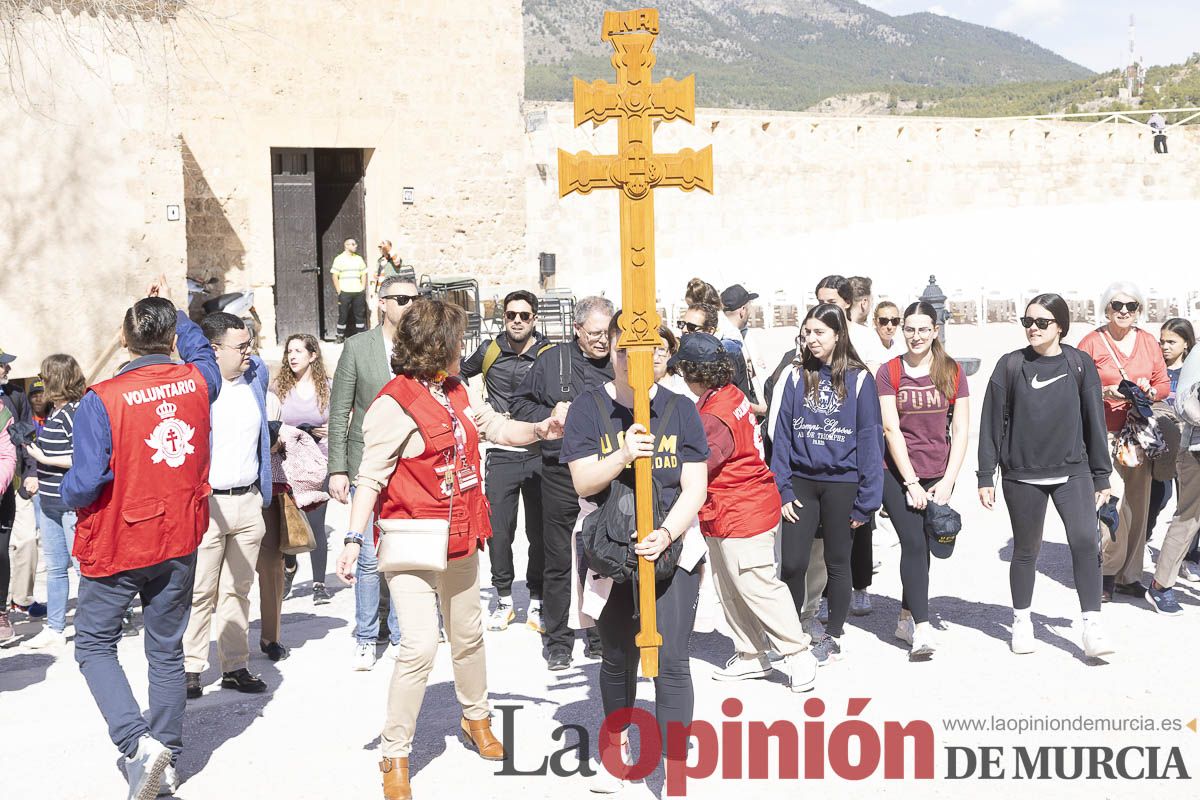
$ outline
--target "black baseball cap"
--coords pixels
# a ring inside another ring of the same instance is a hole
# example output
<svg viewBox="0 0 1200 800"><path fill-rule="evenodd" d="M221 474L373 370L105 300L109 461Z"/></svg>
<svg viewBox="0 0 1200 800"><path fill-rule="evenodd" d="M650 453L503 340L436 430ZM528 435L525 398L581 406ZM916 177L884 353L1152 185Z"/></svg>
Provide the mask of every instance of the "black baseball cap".
<svg viewBox="0 0 1200 800"><path fill-rule="evenodd" d="M713 335L702 332L695 332L683 336L678 351L668 360L668 367L674 367L680 360L695 363L705 363L718 361L726 356L726 350L718 339Z"/></svg>
<svg viewBox="0 0 1200 800"><path fill-rule="evenodd" d="M1130 401L1133 409L1144 419L1150 419L1153 415L1150 398L1138 385L1127 379L1123 379L1118 386L1118 392Z"/></svg>
<svg viewBox="0 0 1200 800"><path fill-rule="evenodd" d="M17 358L14 355L7 353L2 349L0 349L0 364L8 364L13 362Z"/></svg>
<svg viewBox="0 0 1200 800"><path fill-rule="evenodd" d="M735 284L722 291L720 297L724 310L731 311L739 309L760 296L756 293L750 293L740 284Z"/></svg>
<svg viewBox="0 0 1200 800"><path fill-rule="evenodd" d="M961 515L949 506L928 501L924 515L924 528L927 538L930 554L939 558L947 558L952 554L957 535L961 530Z"/></svg>

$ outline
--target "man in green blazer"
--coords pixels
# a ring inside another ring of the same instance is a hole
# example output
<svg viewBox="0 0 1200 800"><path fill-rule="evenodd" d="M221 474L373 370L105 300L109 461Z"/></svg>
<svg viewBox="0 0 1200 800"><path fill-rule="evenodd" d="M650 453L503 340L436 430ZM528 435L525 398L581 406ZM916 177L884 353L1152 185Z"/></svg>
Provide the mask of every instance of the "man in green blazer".
<svg viewBox="0 0 1200 800"><path fill-rule="evenodd" d="M363 451L362 423L368 408L385 384L393 377L390 366L392 343L398 324L418 295L418 288L410 279L393 276L383 281L379 290L380 326L346 339L334 376L330 402L329 437L329 492L338 501L348 503ZM375 645L379 630L379 607L380 591L376 554L372 538L360 548L355 585L356 617L354 670L369 671L376 661ZM389 615L389 632L393 645L398 645L400 634L393 610Z"/></svg>

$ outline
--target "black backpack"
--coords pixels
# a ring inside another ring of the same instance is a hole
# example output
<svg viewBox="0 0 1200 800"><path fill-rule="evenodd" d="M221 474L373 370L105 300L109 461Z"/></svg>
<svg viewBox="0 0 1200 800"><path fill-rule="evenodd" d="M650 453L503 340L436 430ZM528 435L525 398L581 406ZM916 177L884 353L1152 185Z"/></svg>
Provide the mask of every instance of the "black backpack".
<svg viewBox="0 0 1200 800"><path fill-rule="evenodd" d="M636 578L638 561L633 546L636 535L636 512L635 491L618 478L596 498L599 507L584 519L581 531L582 545L590 570L617 583L631 582ZM677 566L682 548L682 536L673 541L654 563L656 581L669 580ZM653 524L658 527L668 514L662 499L662 485L656 478L652 478ZM615 447L618 440L609 412L599 394L602 389L592 393L610 441ZM672 395L657 426L664 429L680 396Z"/></svg>

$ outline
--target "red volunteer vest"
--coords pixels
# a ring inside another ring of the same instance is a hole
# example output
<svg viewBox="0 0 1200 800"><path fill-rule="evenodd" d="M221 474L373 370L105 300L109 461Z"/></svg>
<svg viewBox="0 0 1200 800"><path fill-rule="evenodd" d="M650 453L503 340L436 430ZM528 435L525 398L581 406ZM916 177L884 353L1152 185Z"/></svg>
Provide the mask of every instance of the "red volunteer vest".
<svg viewBox="0 0 1200 800"><path fill-rule="evenodd" d="M464 428L466 440L463 456L458 457L452 420L448 411L419 381L406 376L397 376L381 389L380 396L389 395L414 419L425 445L424 453L414 458L400 458L390 479L377 501L376 512L380 519L445 519L450 516L449 559L467 558L479 548L480 542L491 537L490 510L482 488L478 433L469 410L469 394L460 379L448 379L445 384L449 400ZM443 493L443 470L449 462L456 475L464 468L473 468L479 479L472 488L462 491L456 477L453 487L453 501Z"/></svg>
<svg viewBox="0 0 1200 800"><path fill-rule="evenodd" d="M142 367L91 387L106 409L112 430L111 481L92 505L79 510L73 551L83 575L96 578L147 566L194 553L209 523L210 405L207 384L199 370L191 364L161 364Z"/></svg>
<svg viewBox="0 0 1200 800"><path fill-rule="evenodd" d="M734 452L716 474L710 476L706 501L698 514L703 535L721 538L748 538L774 528L781 518L781 498L770 470L764 461L759 443L759 429L754 423L749 403L744 394L732 383L706 396L698 409L700 413L713 415L725 424L733 436Z"/></svg>

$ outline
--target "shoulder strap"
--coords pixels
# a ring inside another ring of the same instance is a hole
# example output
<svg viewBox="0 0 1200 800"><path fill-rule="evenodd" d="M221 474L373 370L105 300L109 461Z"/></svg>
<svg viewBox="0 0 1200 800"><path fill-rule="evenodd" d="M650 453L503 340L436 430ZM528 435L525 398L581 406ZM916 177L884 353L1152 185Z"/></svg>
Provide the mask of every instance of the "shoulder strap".
<svg viewBox="0 0 1200 800"><path fill-rule="evenodd" d="M598 410L601 423L615 451L619 446L619 439L618 434L612 422L610 411L605 405L601 397L602 386L596 391L592 392L594 402Z"/></svg>
<svg viewBox="0 0 1200 800"><path fill-rule="evenodd" d="M565 398L571 394L572 388L572 363L571 342L559 344L560 388L561 392Z"/></svg>
<svg viewBox="0 0 1200 800"><path fill-rule="evenodd" d="M1008 354L1005 366L1006 378L1006 398L1004 410L1004 417L1006 428L1011 415L1016 383L1019 377L1022 362L1024 358L1022 349Z"/></svg>
<svg viewBox="0 0 1200 800"><path fill-rule="evenodd" d="M7 425L13 418L12 414L7 407L0 405L0 433L4 430Z"/></svg>
<svg viewBox="0 0 1200 800"><path fill-rule="evenodd" d="M1062 349L1069 366L1073 372L1076 379L1078 389L1082 400L1084 381L1084 376L1083 361L1079 351L1075 348L1070 346L1064 345Z"/></svg>
<svg viewBox="0 0 1200 800"><path fill-rule="evenodd" d="M949 403L950 411L953 414L953 408L958 396L959 383L961 379L961 367L956 360L955 362L956 370L951 392L947 399Z"/></svg>
<svg viewBox="0 0 1200 800"><path fill-rule="evenodd" d="M497 340L493 339L489 343L483 357L482 363L481 372L485 379L489 370L499 358L501 354L501 349Z"/></svg>
<svg viewBox="0 0 1200 800"><path fill-rule="evenodd" d="M665 409L659 423L660 427L665 430L668 422L672 415L677 403L681 396L673 393L672 396L668 401Z"/></svg>
<svg viewBox="0 0 1200 800"><path fill-rule="evenodd" d="M1106 330L1103 327L1098 329L1099 336L1113 359L1122 378L1128 381L1128 377L1124 368L1124 362L1110 342L1110 338ZM1138 331L1135 330L1135 337ZM1135 339L1135 349L1137 340Z"/></svg>
<svg viewBox="0 0 1200 800"><path fill-rule="evenodd" d="M894 392L898 394L902 377L902 370L901 357L897 356L888 362L888 372L890 381Z"/></svg>

